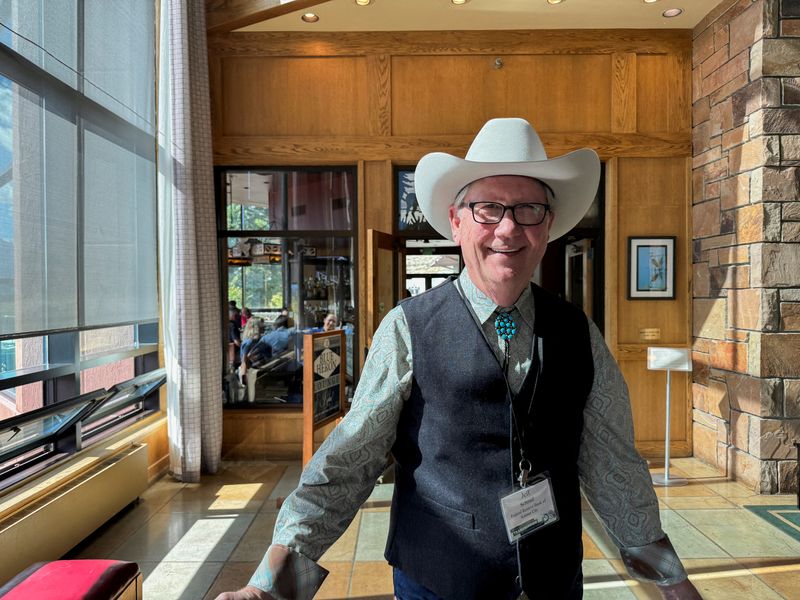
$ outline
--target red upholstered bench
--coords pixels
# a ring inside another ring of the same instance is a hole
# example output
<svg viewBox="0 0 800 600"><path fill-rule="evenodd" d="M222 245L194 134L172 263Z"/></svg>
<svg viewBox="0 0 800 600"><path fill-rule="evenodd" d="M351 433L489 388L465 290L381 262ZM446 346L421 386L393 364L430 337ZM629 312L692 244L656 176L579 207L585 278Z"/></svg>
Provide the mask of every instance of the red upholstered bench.
<svg viewBox="0 0 800 600"><path fill-rule="evenodd" d="M142 600L142 576L136 563L111 560L59 560L50 562L36 563L13 578L0 589L0 597L4 600L94 600Z"/></svg>

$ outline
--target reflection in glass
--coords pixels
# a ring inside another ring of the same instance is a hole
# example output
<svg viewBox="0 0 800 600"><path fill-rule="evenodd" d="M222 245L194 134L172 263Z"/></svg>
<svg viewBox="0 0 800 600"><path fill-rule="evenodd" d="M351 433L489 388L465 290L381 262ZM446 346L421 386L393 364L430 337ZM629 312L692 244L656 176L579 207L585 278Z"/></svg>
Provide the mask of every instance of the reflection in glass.
<svg viewBox="0 0 800 600"><path fill-rule="evenodd" d="M279 230L351 230L353 225L353 210L356 198L354 174L349 170L315 170L293 171L271 170L228 171L225 176L226 198L226 222L228 230L266 231Z"/></svg>

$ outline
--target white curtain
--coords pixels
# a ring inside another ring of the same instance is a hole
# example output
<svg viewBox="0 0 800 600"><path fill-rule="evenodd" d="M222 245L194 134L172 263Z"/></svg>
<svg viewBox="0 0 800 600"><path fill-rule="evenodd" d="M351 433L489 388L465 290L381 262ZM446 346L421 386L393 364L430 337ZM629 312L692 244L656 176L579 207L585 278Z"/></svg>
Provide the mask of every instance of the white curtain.
<svg viewBox="0 0 800 600"><path fill-rule="evenodd" d="M159 262L165 360L168 376L167 403L171 474L185 482L199 482L201 470L212 473L219 468L222 438L221 310L219 298L211 131L205 19L205 3L192 0L161 0L159 96Z"/></svg>

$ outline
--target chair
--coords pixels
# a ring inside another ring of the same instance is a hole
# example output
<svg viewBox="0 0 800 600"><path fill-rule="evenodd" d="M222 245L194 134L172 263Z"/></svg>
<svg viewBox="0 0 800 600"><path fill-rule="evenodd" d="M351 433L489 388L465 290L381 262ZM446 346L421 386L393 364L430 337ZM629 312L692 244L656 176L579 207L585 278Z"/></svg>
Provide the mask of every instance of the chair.
<svg viewBox="0 0 800 600"><path fill-rule="evenodd" d="M142 576L136 563L112 560L91 560L61 560L37 563L26 569L13 578L0 589L0 596L5 600L103 600L142 600Z"/></svg>

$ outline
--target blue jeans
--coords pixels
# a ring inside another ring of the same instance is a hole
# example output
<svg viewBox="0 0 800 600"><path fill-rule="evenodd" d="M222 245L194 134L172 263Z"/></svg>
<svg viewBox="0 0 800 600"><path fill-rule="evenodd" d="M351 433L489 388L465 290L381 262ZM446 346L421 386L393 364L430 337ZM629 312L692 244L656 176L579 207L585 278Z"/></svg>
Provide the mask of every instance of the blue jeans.
<svg viewBox="0 0 800 600"><path fill-rule="evenodd" d="M394 595L397 600L442 600L439 596L410 579L407 575L397 568L393 568L393 573Z"/></svg>

